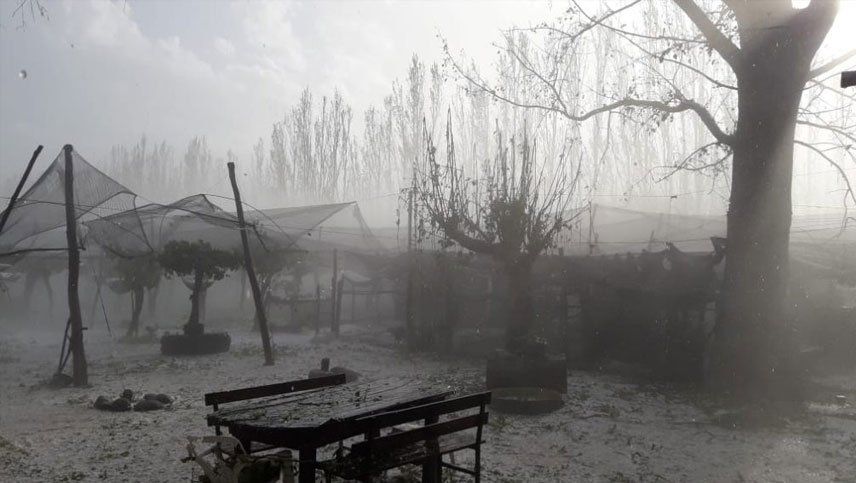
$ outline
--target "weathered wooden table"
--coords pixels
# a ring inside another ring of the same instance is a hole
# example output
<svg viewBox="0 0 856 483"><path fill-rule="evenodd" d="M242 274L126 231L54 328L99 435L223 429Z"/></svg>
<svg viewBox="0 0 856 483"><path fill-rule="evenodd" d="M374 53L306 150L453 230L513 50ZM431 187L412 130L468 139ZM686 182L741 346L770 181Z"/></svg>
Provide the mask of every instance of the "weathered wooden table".
<svg viewBox="0 0 856 483"><path fill-rule="evenodd" d="M208 426L220 425L224 427L248 449L253 442L299 451L298 477L300 483L314 482L318 448L360 435L359 428L350 422L362 417L443 400L453 392L446 388L422 385L399 380L386 379L377 381L351 383L254 400L216 411L207 416Z"/></svg>

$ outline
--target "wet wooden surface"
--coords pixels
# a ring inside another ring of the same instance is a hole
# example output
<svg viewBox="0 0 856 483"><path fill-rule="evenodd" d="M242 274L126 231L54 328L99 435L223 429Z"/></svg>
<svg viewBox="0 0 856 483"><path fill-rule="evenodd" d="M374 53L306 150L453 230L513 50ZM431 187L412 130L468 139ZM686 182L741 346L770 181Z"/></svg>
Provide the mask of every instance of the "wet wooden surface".
<svg viewBox="0 0 856 483"><path fill-rule="evenodd" d="M208 417L209 425L234 426L251 426L269 429L308 429L315 428L334 422L342 422L359 417L399 408L432 402L446 398L452 392L447 388L418 384L398 379L385 379L373 381L350 383L295 393L258 399L244 403L235 403L211 413Z"/></svg>

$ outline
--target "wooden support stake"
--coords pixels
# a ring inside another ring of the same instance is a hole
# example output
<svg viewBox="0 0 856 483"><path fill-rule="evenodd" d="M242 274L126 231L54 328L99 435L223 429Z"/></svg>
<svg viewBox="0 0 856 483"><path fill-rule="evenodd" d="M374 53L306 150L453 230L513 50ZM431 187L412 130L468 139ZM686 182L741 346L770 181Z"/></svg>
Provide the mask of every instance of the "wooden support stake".
<svg viewBox="0 0 856 483"><path fill-rule="evenodd" d="M72 376L73 384L78 387L87 385L88 380L83 338L83 328L78 289L80 261L76 228L76 219L74 199L74 183L73 148L70 144L64 146L65 170L65 181L64 185L65 197L66 231L68 254L68 296L70 335L69 350L73 357L72 365L73 371Z"/></svg>
<svg viewBox="0 0 856 483"><path fill-rule="evenodd" d="M340 328L342 308L342 298L344 290L344 278L340 276L337 285L336 295L335 328L335 335L338 336L340 332Z"/></svg>
<svg viewBox="0 0 856 483"><path fill-rule="evenodd" d="M0 220L0 233L2 233L4 227L22 189L26 182L35 163L43 148L43 146L39 145L34 152L26 168L24 173L11 197L8 205L4 211Z"/></svg>
<svg viewBox="0 0 856 483"><path fill-rule="evenodd" d="M413 271L414 259L412 251L413 228L414 216L414 189L412 186L408 195L408 233L407 250L408 254L407 259L408 263L407 270L407 279L405 301L405 314L406 342L408 350L414 350L416 342L413 307Z"/></svg>
<svg viewBox="0 0 856 483"><path fill-rule="evenodd" d="M357 297L356 289L353 285L353 283L352 282L351 299L351 323L354 324L356 323L356 295Z"/></svg>
<svg viewBox="0 0 856 483"><path fill-rule="evenodd" d="M331 332L338 335L337 318L337 301L338 279L338 253L337 249L333 249L333 273L331 281Z"/></svg>
<svg viewBox="0 0 856 483"><path fill-rule="evenodd" d="M315 333L316 337L320 332L321 316L321 298L320 291L321 293L320 284L317 280L317 271L316 274L316 280L315 303Z"/></svg>
<svg viewBox="0 0 856 483"><path fill-rule="evenodd" d="M265 365L274 365L274 357L270 340L270 334L261 294L258 284L254 269L247 236L241 199L235 175L235 166L232 161L227 164L235 201L243 249L244 261L244 266L253 295L255 306L257 319L259 326L265 358Z"/></svg>

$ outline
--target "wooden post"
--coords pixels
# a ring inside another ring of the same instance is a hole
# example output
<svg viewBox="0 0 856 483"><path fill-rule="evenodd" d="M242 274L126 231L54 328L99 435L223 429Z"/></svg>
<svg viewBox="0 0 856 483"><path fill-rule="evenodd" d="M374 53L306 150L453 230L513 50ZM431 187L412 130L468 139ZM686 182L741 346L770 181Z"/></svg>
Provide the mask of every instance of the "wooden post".
<svg viewBox="0 0 856 483"><path fill-rule="evenodd" d="M337 285L335 305L335 335L339 336L340 330L341 317L342 307L342 299L344 288L344 278L340 276Z"/></svg>
<svg viewBox="0 0 856 483"><path fill-rule="evenodd" d="M321 313L321 305L320 284L317 280L317 271L316 274L316 280L315 303L315 334L316 336L320 333Z"/></svg>
<svg viewBox="0 0 856 483"><path fill-rule="evenodd" d="M588 244L589 248L588 252L589 256L592 256L594 251L593 235L594 223L594 210L593 206L591 202L589 202L589 221L588 240Z"/></svg>
<svg viewBox="0 0 856 483"><path fill-rule="evenodd" d="M68 297L70 333L69 350L73 357L72 366L73 370L72 379L75 386L85 386L88 382L87 368L83 340L83 330L78 289L79 278L80 258L77 239L74 197L73 147L69 144L64 146L65 168L65 181L64 185L65 195L66 231L68 254Z"/></svg>
<svg viewBox="0 0 856 483"><path fill-rule="evenodd" d="M0 233L1 233L16 202L19 195L29 176L34 164L42 150L43 146L39 145L33 153L24 173L10 199L8 205L4 211L0 220Z"/></svg>
<svg viewBox="0 0 856 483"><path fill-rule="evenodd" d="M411 186L408 196L408 226L407 259L408 263L407 270L407 277L405 307L405 316L406 338L407 346L410 350L414 349L416 340L414 331L413 296L413 270L414 258L412 253L413 223L414 216L413 212L414 204L414 190Z"/></svg>
<svg viewBox="0 0 856 483"><path fill-rule="evenodd" d="M356 288L352 282L351 293L351 323L354 324L356 323Z"/></svg>
<svg viewBox="0 0 856 483"><path fill-rule="evenodd" d="M270 335L260 289L255 274L249 247L248 237L246 233L242 204L239 190L237 184L235 174L235 166L233 162L227 163L231 183L234 195L243 249L245 270L252 290L265 358L265 365L274 365L274 357L270 340Z"/></svg>
<svg viewBox="0 0 856 483"><path fill-rule="evenodd" d="M331 280L331 332L338 335L338 327L336 327L337 317L336 311L337 309L337 300L338 278L338 251L334 247L333 254L333 272Z"/></svg>

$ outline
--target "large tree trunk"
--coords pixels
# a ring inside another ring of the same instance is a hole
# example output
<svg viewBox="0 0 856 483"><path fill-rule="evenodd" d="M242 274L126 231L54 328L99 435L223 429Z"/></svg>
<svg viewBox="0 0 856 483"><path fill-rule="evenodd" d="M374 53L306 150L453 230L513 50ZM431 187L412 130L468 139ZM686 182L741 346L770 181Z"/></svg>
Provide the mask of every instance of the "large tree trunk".
<svg viewBox="0 0 856 483"><path fill-rule="evenodd" d="M510 303L508 324L506 330L506 348L511 352L519 352L530 335L535 316L534 302L532 296L531 271L531 263L521 263L508 263L505 270L508 281Z"/></svg>
<svg viewBox="0 0 856 483"><path fill-rule="evenodd" d="M798 109L813 57L834 16L834 7L831 17L824 16L821 7L812 5L817 12L792 10L788 1L783 3L763 2L745 5L736 11L740 25L742 58L737 74L739 113L734 142L731 196L727 220L728 237L725 276L719 316L712 350L710 381L715 388L728 391L738 396L790 397L795 368L791 360L791 318L786 306L788 282L789 243L794 135Z"/></svg>
<svg viewBox="0 0 856 483"><path fill-rule="evenodd" d="M147 289L149 293L147 308L148 317L151 318L155 316L159 291L160 282L158 281L154 287Z"/></svg>

